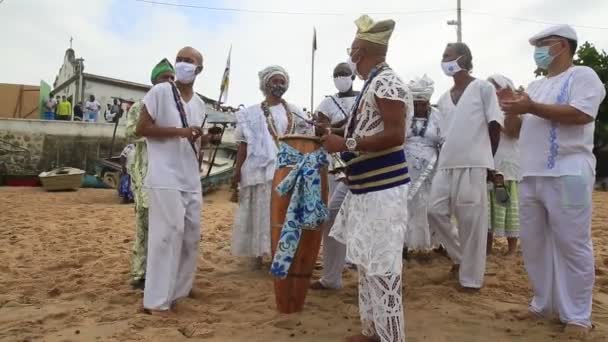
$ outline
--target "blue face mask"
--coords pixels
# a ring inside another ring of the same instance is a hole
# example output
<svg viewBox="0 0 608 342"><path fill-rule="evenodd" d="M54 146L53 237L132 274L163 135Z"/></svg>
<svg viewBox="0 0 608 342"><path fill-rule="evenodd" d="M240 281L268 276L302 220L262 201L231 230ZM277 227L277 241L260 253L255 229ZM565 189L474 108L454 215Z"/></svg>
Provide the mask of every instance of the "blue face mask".
<svg viewBox="0 0 608 342"><path fill-rule="evenodd" d="M535 47L534 54L534 59L537 66L541 69L548 69L549 66L552 62L556 56L551 56L550 53L550 48L556 44L549 46L547 46Z"/></svg>

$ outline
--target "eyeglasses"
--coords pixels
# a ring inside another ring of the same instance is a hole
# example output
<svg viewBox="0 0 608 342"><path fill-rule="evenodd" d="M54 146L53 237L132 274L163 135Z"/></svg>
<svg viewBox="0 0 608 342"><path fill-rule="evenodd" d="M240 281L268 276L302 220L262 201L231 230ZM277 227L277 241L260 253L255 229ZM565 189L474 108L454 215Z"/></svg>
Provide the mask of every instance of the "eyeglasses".
<svg viewBox="0 0 608 342"><path fill-rule="evenodd" d="M346 50L348 55L351 56L353 52L360 50L361 49L357 47L355 48L347 48Z"/></svg>

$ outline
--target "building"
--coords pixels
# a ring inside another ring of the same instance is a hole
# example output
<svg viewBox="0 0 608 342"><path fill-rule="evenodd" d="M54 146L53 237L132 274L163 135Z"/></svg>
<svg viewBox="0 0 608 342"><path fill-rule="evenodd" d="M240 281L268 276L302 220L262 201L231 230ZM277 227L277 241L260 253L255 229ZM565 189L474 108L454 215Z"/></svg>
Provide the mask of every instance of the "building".
<svg viewBox="0 0 608 342"><path fill-rule="evenodd" d="M40 95L40 86L17 84L8 84L0 83L0 118L14 118L37 119L40 117L40 105L39 101Z"/></svg>

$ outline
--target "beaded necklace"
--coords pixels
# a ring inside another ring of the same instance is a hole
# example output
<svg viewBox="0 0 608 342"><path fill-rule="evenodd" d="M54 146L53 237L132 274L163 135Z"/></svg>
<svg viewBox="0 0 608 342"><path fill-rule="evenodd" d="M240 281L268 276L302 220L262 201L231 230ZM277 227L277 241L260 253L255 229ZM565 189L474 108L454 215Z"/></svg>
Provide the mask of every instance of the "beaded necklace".
<svg viewBox="0 0 608 342"><path fill-rule="evenodd" d="M278 133L274 119L267 102L263 101L261 105L262 110L267 121L268 127L272 137L276 144L278 142L278 138L283 135ZM281 103L286 111L287 119L288 120L286 134L292 134L295 130L295 122L293 113L289 109L287 102L281 98Z"/></svg>

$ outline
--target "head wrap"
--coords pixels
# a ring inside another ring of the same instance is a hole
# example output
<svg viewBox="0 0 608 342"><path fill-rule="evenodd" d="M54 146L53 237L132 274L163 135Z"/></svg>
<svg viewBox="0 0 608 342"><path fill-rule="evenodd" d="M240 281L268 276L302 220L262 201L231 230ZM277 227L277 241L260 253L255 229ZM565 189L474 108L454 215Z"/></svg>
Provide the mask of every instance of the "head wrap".
<svg viewBox="0 0 608 342"><path fill-rule="evenodd" d="M388 46L388 42L391 36L395 26L395 21L390 19L376 22L370 17L367 15L363 15L355 21L357 28L356 38L385 46Z"/></svg>
<svg viewBox="0 0 608 342"><path fill-rule="evenodd" d="M153 69L151 73L151 82L154 83L154 82L161 74L169 71L173 73L175 73L174 66L173 68L172 64L165 58L159 62Z"/></svg>
<svg viewBox="0 0 608 342"><path fill-rule="evenodd" d="M421 78L417 78L414 80L410 81L409 86L410 90L412 93L414 101L429 101L434 91L434 81L425 74Z"/></svg>
<svg viewBox="0 0 608 342"><path fill-rule="evenodd" d="M258 74L260 82L260 90L266 95L266 87L271 78L276 75L281 75L285 78L286 82L286 86L289 87L289 83L290 81L289 76L287 72L283 67L277 65L273 65L265 68L261 71Z"/></svg>
<svg viewBox="0 0 608 342"><path fill-rule="evenodd" d="M547 28L536 34L529 39L529 43L532 45L536 44L540 40L552 36L557 36L576 41L578 41L577 34L575 30L569 25L561 24L563 25L558 25Z"/></svg>
<svg viewBox="0 0 608 342"><path fill-rule="evenodd" d="M502 75L498 74L493 74L487 78L488 81L492 81L497 84L500 88L500 89L509 88L515 91L515 87L513 81L508 78Z"/></svg>

